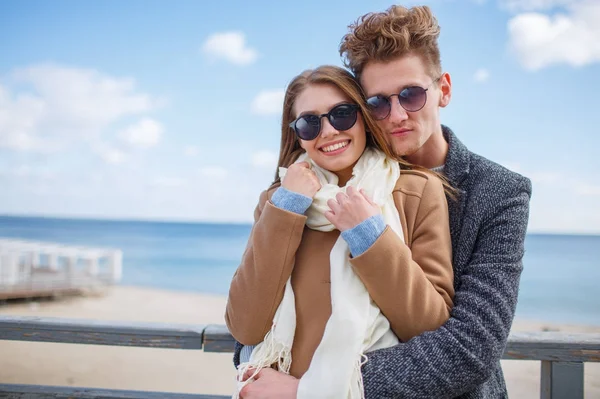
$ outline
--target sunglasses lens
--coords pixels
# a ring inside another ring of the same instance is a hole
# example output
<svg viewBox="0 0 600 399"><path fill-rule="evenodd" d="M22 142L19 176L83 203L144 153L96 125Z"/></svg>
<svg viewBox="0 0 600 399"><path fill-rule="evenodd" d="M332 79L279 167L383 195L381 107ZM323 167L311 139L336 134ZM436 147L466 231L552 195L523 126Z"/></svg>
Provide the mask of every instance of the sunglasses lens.
<svg viewBox="0 0 600 399"><path fill-rule="evenodd" d="M297 119L295 123L295 129L296 133L300 139L309 141L314 139L318 136L320 129L320 120L317 116L313 115L307 115Z"/></svg>
<svg viewBox="0 0 600 399"><path fill-rule="evenodd" d="M391 109L389 100L387 98L378 95L378 96L371 97L367 100L367 104L374 119L379 120L386 118L389 114Z"/></svg>
<svg viewBox="0 0 600 399"><path fill-rule="evenodd" d="M399 101L402 107L407 111L411 112L415 112L421 109L425 105L426 101L426 90L420 87L419 86L405 88L399 95Z"/></svg>
<svg viewBox="0 0 600 399"><path fill-rule="evenodd" d="M331 124L336 130L340 131L344 131L349 129L353 127L356 122L357 118L357 107L345 104L343 104L333 108L330 112L329 116L329 120Z"/></svg>

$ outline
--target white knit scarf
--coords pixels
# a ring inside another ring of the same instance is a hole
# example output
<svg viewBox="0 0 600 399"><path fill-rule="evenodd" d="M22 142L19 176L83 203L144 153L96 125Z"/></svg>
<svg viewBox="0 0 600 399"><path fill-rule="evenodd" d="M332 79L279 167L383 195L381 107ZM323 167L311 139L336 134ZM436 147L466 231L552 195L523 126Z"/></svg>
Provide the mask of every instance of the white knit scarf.
<svg viewBox="0 0 600 399"><path fill-rule="evenodd" d="M297 399L317 399L364 398L361 369L365 352L398 344L398 339L392 332L388 321L370 297L363 283L352 269L348 244L340 235L330 253L330 268L332 313L326 325L323 337L315 352L307 372L300 378ZM353 175L344 188L338 187L338 179L335 174L321 168L308 158L306 154L302 154L296 162L308 161L323 187L314 196L312 204L306 213L308 228L320 231L331 231L336 228L323 216L328 209L327 201L350 186L364 190L374 203L380 206L384 220L402 240L402 229L392 193L400 174L399 163L389 159L380 151L367 148L353 169ZM292 362L291 353L296 325L295 298L291 283L288 278L282 300L274 316L272 327L263 341L255 347L248 362L241 364L238 369L239 378L250 368L255 368L254 376L263 368L276 364L281 372L288 373ZM242 387L254 379L250 378L245 382L239 383L235 398ZM287 169L281 167L279 173L282 180Z"/></svg>

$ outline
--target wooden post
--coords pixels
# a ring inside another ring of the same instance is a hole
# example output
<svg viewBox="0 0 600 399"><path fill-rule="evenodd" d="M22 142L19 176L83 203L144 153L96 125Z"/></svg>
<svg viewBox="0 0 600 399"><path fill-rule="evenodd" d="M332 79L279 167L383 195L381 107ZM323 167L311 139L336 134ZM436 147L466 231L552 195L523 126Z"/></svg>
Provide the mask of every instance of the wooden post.
<svg viewBox="0 0 600 399"><path fill-rule="evenodd" d="M74 253L70 253L66 255L65 270L65 275L69 286L73 286L73 280L75 273L75 268L77 261L77 257Z"/></svg>
<svg viewBox="0 0 600 399"><path fill-rule="evenodd" d="M111 281L115 283L120 281L122 277L122 251L118 250L112 252L109 256L109 267L110 271Z"/></svg>
<svg viewBox="0 0 600 399"><path fill-rule="evenodd" d="M6 279L7 279L8 269L6 265L5 258L7 255L2 249L1 245L0 247L0 287L4 285L8 285Z"/></svg>
<svg viewBox="0 0 600 399"><path fill-rule="evenodd" d="M580 362L541 361L541 399L584 399L584 364Z"/></svg>
<svg viewBox="0 0 600 399"><path fill-rule="evenodd" d="M0 261L0 271L2 274L2 284L7 286L14 285L18 282L18 258L16 254L9 252L5 252L1 255L2 259Z"/></svg>
<svg viewBox="0 0 600 399"><path fill-rule="evenodd" d="M83 259L85 263L87 268L87 272L92 276L97 276L98 274L98 255L90 252L91 253L86 253L83 255Z"/></svg>
<svg viewBox="0 0 600 399"><path fill-rule="evenodd" d="M48 264L48 268L52 271L57 271L58 269L58 254L53 250L48 250L47 253Z"/></svg>
<svg viewBox="0 0 600 399"><path fill-rule="evenodd" d="M24 280L25 280L30 283L32 282L32 272L33 274L32 260L33 258L31 252L27 251L25 251L21 257L20 255L20 258L18 262L20 264L21 258L23 261L23 268Z"/></svg>
<svg viewBox="0 0 600 399"><path fill-rule="evenodd" d="M38 268L40 265L40 257L38 252L34 250L31 250L29 254L29 258L31 266L31 270L33 271L33 269Z"/></svg>
<svg viewBox="0 0 600 399"><path fill-rule="evenodd" d="M5 252L3 255L2 267L4 272L4 284L9 285L13 285L17 283L18 279L18 257L13 253L9 252Z"/></svg>

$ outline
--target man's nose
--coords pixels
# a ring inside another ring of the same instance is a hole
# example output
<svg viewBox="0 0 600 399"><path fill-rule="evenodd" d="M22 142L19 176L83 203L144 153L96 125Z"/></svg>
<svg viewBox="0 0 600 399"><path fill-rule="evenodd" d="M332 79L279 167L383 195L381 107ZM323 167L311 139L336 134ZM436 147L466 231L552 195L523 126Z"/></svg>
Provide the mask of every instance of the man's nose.
<svg viewBox="0 0 600 399"><path fill-rule="evenodd" d="M397 97L392 97L390 100L391 108L389 118L390 123L399 123L404 121L408 118L408 114L406 110L401 106L399 101Z"/></svg>

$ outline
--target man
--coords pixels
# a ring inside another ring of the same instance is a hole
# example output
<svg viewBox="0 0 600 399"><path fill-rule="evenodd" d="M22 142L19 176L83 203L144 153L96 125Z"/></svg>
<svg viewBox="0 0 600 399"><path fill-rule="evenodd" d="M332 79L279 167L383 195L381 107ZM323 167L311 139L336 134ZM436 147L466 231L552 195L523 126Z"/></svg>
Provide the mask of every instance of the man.
<svg viewBox="0 0 600 399"><path fill-rule="evenodd" d="M449 200L451 234L452 238L455 294L451 318L441 327L393 347L370 352L362 370L366 398L506 398L507 393L500 363L515 311L524 250L524 242L528 219L531 184L529 180L469 151L448 128L440 124L439 109L448 105L451 98L451 79L449 73L442 73L438 46L439 26L428 7L406 8L392 5L386 12L366 15L351 26L350 32L342 40L339 53L346 58L346 64L360 80L375 116L396 153L414 164L442 172L458 192L457 200ZM246 386L242 396L246 398L295 398L298 381L294 378L269 369L261 371L256 381ZM239 344L235 355L239 361Z"/></svg>

